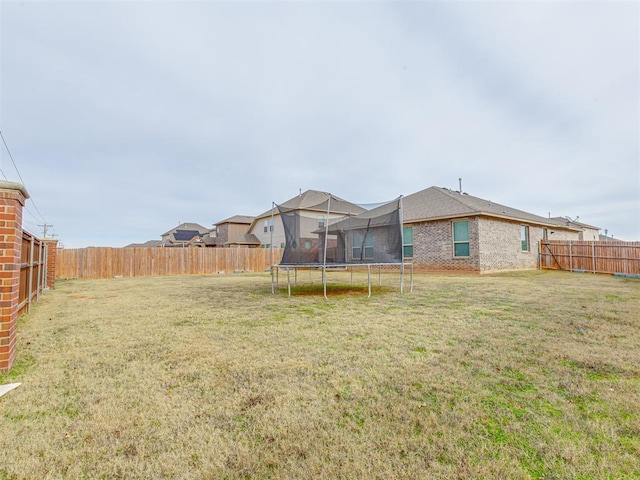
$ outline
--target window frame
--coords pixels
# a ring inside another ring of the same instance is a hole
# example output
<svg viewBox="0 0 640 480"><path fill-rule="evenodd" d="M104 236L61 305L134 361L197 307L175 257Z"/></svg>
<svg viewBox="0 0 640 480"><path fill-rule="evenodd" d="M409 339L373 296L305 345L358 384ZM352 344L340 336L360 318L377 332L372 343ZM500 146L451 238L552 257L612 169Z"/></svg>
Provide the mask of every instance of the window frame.
<svg viewBox="0 0 640 480"><path fill-rule="evenodd" d="M359 231L354 231L351 236L352 240L352 259L372 260L375 258L374 243L374 238L371 232L367 232L364 238L364 243L363 240L363 232ZM363 247L365 251L362 251Z"/></svg>
<svg viewBox="0 0 640 480"><path fill-rule="evenodd" d="M530 231L528 225L520 225L520 240L521 252L526 253L530 252Z"/></svg>
<svg viewBox="0 0 640 480"><path fill-rule="evenodd" d="M414 253L413 230L413 225L403 226L403 246L402 244L403 252L403 258L413 258ZM407 232L411 232L409 237L411 237L410 242L407 242L407 236L408 238ZM407 254L407 250L411 249L410 250L410 254Z"/></svg>
<svg viewBox="0 0 640 480"><path fill-rule="evenodd" d="M452 236L453 258L468 258L471 256L470 245L469 222L468 218L464 220L451 221ZM466 231L466 239L456 239L456 231L455 224L461 224L466 223L467 226ZM457 246L463 246L466 245L467 255L459 255Z"/></svg>
<svg viewBox="0 0 640 480"><path fill-rule="evenodd" d="M373 236L370 231L365 235L364 248L364 253L363 260L372 260L375 258L374 249L374 240Z"/></svg>

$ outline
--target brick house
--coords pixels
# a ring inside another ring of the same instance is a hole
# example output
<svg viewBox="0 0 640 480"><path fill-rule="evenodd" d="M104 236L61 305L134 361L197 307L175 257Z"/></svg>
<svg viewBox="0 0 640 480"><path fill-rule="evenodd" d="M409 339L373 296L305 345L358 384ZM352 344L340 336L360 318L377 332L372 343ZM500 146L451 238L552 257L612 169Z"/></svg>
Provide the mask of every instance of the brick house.
<svg viewBox="0 0 640 480"><path fill-rule="evenodd" d="M417 268L435 271L460 271L480 273L538 268L538 243L544 239L579 240L583 234L583 228L575 223L546 218L463 193L439 187L431 187L403 198L404 254Z"/></svg>
<svg viewBox="0 0 640 480"><path fill-rule="evenodd" d="M330 221L336 218L341 218L345 215L354 215L367 211L363 208L327 192L307 190L281 204L282 207L299 215L300 223L299 228L311 245L317 242L319 237L315 231L324 226L326 221ZM285 233L278 209L275 205L273 208L255 217L248 233L253 234L263 247L269 247L272 242L274 247L284 248L285 242ZM330 201L332 215L327 219L327 204Z"/></svg>
<svg viewBox="0 0 640 480"><path fill-rule="evenodd" d="M210 230L197 223L183 223L166 232L161 235L162 240L162 245L166 247L184 247L194 244L194 239L198 239L209 234Z"/></svg>
<svg viewBox="0 0 640 480"><path fill-rule="evenodd" d="M260 241L253 236L249 235L249 230L254 220L254 216L236 215L215 223L215 242L216 246L237 246L241 245L246 246L260 246Z"/></svg>

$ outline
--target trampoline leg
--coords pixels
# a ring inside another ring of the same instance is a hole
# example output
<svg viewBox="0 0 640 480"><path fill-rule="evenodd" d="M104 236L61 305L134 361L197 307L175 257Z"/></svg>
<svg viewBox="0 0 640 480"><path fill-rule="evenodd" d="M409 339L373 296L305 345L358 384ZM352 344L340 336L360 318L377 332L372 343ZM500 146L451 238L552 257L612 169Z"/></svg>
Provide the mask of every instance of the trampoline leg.
<svg viewBox="0 0 640 480"><path fill-rule="evenodd" d="M372 297L371 296L371 266L369 265L367 265L368 279L368 298Z"/></svg>
<svg viewBox="0 0 640 480"><path fill-rule="evenodd" d="M327 294L327 289L326 270L326 266L323 266L322 274L323 280L323 288L324 298L327 299L328 299Z"/></svg>
<svg viewBox="0 0 640 480"><path fill-rule="evenodd" d="M413 264L411 264L410 271L410 292L413 292Z"/></svg>
<svg viewBox="0 0 640 480"><path fill-rule="evenodd" d="M287 269L287 282L288 292L288 296L291 296L291 289L290 274L290 270L288 266Z"/></svg>

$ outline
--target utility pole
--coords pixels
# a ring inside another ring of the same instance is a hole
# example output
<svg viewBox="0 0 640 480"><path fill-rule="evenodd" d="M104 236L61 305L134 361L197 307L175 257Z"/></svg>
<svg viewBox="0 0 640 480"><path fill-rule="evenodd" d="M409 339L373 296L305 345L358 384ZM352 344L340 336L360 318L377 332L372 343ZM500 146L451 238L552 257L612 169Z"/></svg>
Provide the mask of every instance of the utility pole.
<svg viewBox="0 0 640 480"><path fill-rule="evenodd" d="M38 226L43 228L43 238L46 239L47 237L47 231L49 227L53 227L53 225L44 223L44 224Z"/></svg>

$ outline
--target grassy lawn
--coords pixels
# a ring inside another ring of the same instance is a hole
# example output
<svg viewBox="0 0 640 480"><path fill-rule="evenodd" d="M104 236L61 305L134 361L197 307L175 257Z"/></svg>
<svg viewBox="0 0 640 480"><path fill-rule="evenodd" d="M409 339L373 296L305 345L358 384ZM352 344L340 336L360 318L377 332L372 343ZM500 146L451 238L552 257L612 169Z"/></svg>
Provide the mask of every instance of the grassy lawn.
<svg viewBox="0 0 640 480"><path fill-rule="evenodd" d="M24 384L0 399L0 479L71 478L297 479L490 478L601 479L640 478L640 281L615 277L538 271L484 276L416 275L414 292L400 295L396 284L387 277L368 299L364 290L333 286L326 301L318 289L304 288L289 298L282 290L272 296L269 275L191 276L59 282L19 323L18 361L12 373L0 375L0 384L20 382ZM349 285L348 274L331 273L330 280ZM318 285L319 279L305 272L304 279Z"/></svg>

